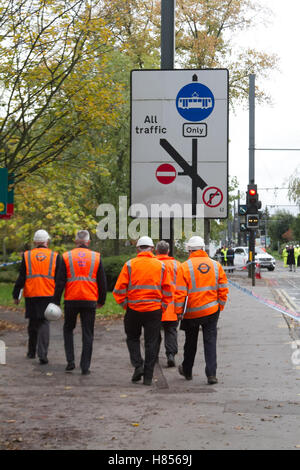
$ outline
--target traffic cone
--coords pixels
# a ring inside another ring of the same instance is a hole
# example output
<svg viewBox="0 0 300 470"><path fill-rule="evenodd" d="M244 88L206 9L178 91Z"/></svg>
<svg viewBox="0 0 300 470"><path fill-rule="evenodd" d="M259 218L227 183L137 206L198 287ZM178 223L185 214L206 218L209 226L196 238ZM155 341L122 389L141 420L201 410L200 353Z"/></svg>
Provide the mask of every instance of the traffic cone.
<svg viewBox="0 0 300 470"><path fill-rule="evenodd" d="M258 263L256 263L255 276L256 279L261 279L261 277L260 264Z"/></svg>

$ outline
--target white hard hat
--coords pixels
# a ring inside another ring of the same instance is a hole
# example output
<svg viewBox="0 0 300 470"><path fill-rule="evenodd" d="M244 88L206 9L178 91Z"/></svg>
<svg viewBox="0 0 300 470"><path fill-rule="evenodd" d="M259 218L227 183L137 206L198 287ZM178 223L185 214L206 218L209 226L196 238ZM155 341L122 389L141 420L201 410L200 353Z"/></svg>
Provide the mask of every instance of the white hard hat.
<svg viewBox="0 0 300 470"><path fill-rule="evenodd" d="M154 244L151 238L147 236L142 236L137 242L136 246L138 247L141 246L147 246L154 247Z"/></svg>
<svg viewBox="0 0 300 470"><path fill-rule="evenodd" d="M34 235L33 240L35 242L47 242L50 238L50 237L47 231L42 229L41 230L37 230Z"/></svg>
<svg viewBox="0 0 300 470"><path fill-rule="evenodd" d="M199 236L192 236L187 243L187 247L188 249L192 249L203 248L205 244L203 238Z"/></svg>
<svg viewBox="0 0 300 470"><path fill-rule="evenodd" d="M50 321L54 321L59 319L62 315L62 313L61 308L57 305L53 303L49 303L44 313L46 319Z"/></svg>

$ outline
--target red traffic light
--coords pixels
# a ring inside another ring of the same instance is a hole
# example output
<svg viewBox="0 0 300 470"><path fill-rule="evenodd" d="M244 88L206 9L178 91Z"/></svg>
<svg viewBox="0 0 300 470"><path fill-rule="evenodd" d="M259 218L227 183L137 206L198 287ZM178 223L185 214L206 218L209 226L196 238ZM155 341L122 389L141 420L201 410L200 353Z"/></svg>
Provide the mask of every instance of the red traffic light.
<svg viewBox="0 0 300 470"><path fill-rule="evenodd" d="M249 195L251 196L255 196L257 193L258 192L254 189L249 189Z"/></svg>

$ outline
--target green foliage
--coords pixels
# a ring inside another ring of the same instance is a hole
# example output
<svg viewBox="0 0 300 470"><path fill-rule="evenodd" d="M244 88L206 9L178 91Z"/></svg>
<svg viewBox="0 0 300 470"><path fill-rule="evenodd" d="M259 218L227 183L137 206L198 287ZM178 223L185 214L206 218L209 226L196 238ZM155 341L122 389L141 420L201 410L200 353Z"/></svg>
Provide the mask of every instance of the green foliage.
<svg viewBox="0 0 300 470"><path fill-rule="evenodd" d="M15 282L18 276L18 272L12 270L6 271L2 269L4 268L0 268L0 282L8 283L12 282L13 283Z"/></svg>
<svg viewBox="0 0 300 470"><path fill-rule="evenodd" d="M113 290L118 277L120 273L122 268L126 261L127 261L134 256L131 255L118 255L120 256L103 257L103 264L107 279L108 290L111 291Z"/></svg>
<svg viewBox="0 0 300 470"><path fill-rule="evenodd" d="M293 215L285 211L277 211L268 221L268 234L270 235L273 245L279 242L285 242L288 240L284 236L292 227L294 219Z"/></svg>
<svg viewBox="0 0 300 470"><path fill-rule="evenodd" d="M107 295L105 304L101 309L97 309L96 312L97 317L102 317L119 316L123 316L125 312L125 311L115 300L111 292L108 292Z"/></svg>

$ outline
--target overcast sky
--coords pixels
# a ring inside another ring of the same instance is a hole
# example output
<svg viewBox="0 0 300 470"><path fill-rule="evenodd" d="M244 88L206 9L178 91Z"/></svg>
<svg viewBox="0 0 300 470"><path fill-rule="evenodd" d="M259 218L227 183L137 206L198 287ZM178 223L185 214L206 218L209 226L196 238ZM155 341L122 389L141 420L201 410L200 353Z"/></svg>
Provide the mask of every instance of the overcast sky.
<svg viewBox="0 0 300 470"><path fill-rule="evenodd" d="M250 46L271 53L276 53L280 60L280 71L270 73L270 78L263 83L265 89L272 95L273 105L256 105L255 114L255 148L300 148L300 71L299 52L300 0L260 0L259 3L267 5L273 11L274 15L267 27L263 25L259 26L253 31L241 34L240 41L244 46ZM255 153L255 181L258 186L260 199L263 203L263 208L266 204L272 214L275 209L289 210L296 215L299 211L298 207L292 207L294 203L288 200L286 190L278 189L275 195L272 189L267 190L262 188L287 187L287 179L296 171L297 166L300 172L300 151L257 151ZM229 130L230 137L229 152L229 176L237 176L241 193L246 190L249 179L249 111L240 109L236 114L230 113ZM273 209L270 205L276 205Z"/></svg>

